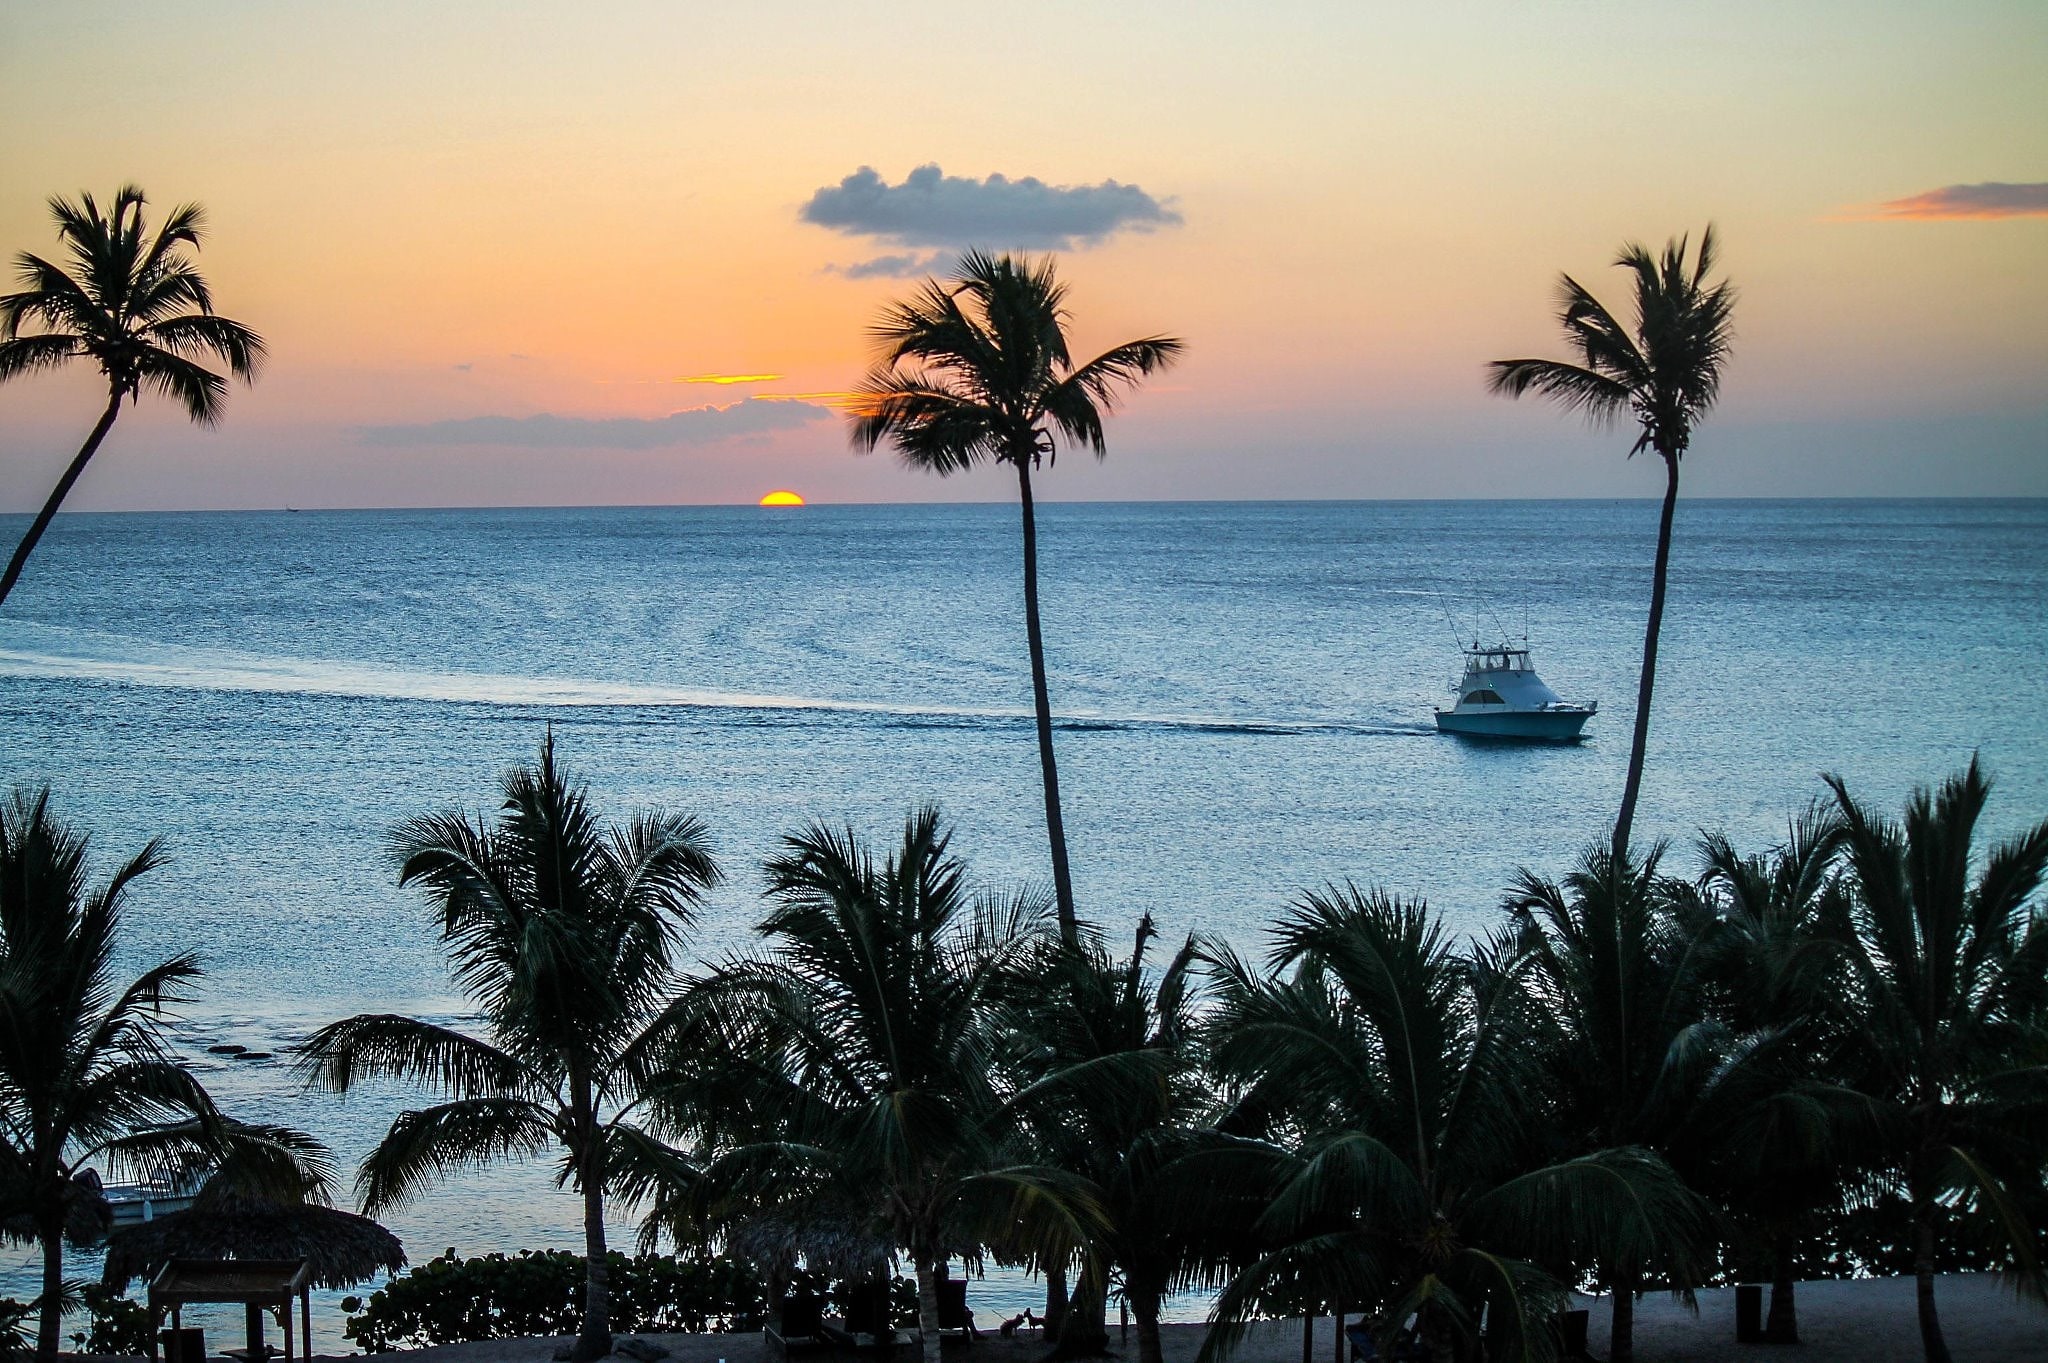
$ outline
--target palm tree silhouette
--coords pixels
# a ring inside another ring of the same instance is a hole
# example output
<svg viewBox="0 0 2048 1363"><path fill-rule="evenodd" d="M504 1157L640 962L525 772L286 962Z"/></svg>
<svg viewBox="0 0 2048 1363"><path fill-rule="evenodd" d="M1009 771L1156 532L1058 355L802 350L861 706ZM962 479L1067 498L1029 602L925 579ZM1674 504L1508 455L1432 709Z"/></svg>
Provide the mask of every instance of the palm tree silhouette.
<svg viewBox="0 0 2048 1363"><path fill-rule="evenodd" d="M105 1206L88 1162L152 1176L231 1162L256 1185L320 1186L325 1156L307 1137L279 1128L244 1128L223 1117L201 1084L174 1056L160 1026L162 1005L186 1000L202 971L192 954L174 955L122 985L113 971L123 908L135 880L164 863L161 843L153 840L96 886L90 882L88 837L54 817L47 790L17 790L0 808L0 1235L36 1239L44 1255L37 1358L56 1358L63 1301L62 1244L104 1216Z"/></svg>
<svg viewBox="0 0 2048 1363"><path fill-rule="evenodd" d="M1066 291L1051 261L969 252L946 281L928 280L913 298L890 306L873 329L880 351L878 365L858 384L851 439L858 449L871 450L887 439L909 466L946 476L989 462L1010 465L1017 473L1022 517L1025 613L1046 818L1060 931L1071 941L1077 921L1060 801L1040 619L1033 472L1054 462L1060 439L1106 456L1103 422L1122 390L1172 363L1185 348L1179 339L1158 336L1127 342L1077 366L1068 351Z"/></svg>
<svg viewBox="0 0 2048 1363"><path fill-rule="evenodd" d="M109 384L105 411L0 573L0 604L4 604L45 530L111 428L124 400L137 400L144 385L181 403L192 421L208 427L219 422L228 382L200 361L216 357L233 376L252 383L266 351L262 339L246 325L214 314L211 290L185 248L197 249L205 232L204 212L195 203L176 207L152 237L144 220L145 195L131 184L120 188L105 213L89 193L75 203L57 195L47 205L71 257L71 270L25 251L16 258L22 291L0 297L0 382L84 358L96 363ZM43 330L23 335L24 323L37 323Z"/></svg>
<svg viewBox="0 0 2048 1363"><path fill-rule="evenodd" d="M1244 1106L1275 1114L1267 1196L1255 1227L1261 1252L1219 1296L1197 1363L1226 1359L1254 1318L1362 1306L1384 1355L1409 1317L1433 1360L1479 1356L1482 1317L1488 1357L1544 1357L1543 1328L1568 1299L1564 1285L1540 1265L1648 1257L1673 1229L1701 1223L1695 1201L1660 1157L1624 1142L1558 1161L1541 1128L1549 1105L1536 1035L1539 1006L1521 984L1525 966L1512 932L1458 950L1423 904L1346 886L1308 895L1274 926L1269 973L1224 950L1215 952L1214 1054L1219 1069L1244 1087Z"/></svg>
<svg viewBox="0 0 2048 1363"><path fill-rule="evenodd" d="M606 828L556 766L551 734L535 767L513 769L502 780L504 802L495 828L482 828L459 813L407 820L392 836L403 883L421 885L437 908L457 979L483 1008L488 1040L400 1015L360 1015L325 1026L305 1044L302 1065L310 1080L340 1094L367 1079L391 1078L429 1085L451 1095L442 1105L402 1113L364 1163L358 1181L366 1214L375 1215L449 1173L496 1159L562 1149L561 1182L582 1195L587 1261L584 1315L574 1357L583 1362L611 1352L604 1213L606 1193L630 1197L656 1183L691 1178L688 1158L651 1136L634 1120L679 972L674 949L719 874L698 819L673 813L649 813L624 826Z"/></svg>
<svg viewBox="0 0 2048 1363"><path fill-rule="evenodd" d="M1856 984L1851 1084L1868 1099L1881 1144L1881 1162L1911 1202L1919 1325L1927 1363L1949 1363L1935 1301L1935 1264L1944 1204L2011 1252L2010 1285L2037 1301L2048 1300L2048 1267L2042 1263L2037 1219L2043 1192L2040 1134L2048 1124L2048 920L2038 896L2048 874L2048 821L2026 829L1978 857L1971 844L1991 787L1974 758L1965 772L1911 798L1901 823L1873 814L1851 797L1840 777L1827 777L1842 817L1855 932L1849 967Z"/></svg>
<svg viewBox="0 0 2048 1363"><path fill-rule="evenodd" d="M1603 424L1626 412L1638 422L1639 434L1630 454L1653 449L1666 466L1667 483L1660 516L1651 605L1645 633L1631 755L1611 845L1617 859L1626 854L1643 771L1681 461L1696 426L1718 397L1721 373L1731 351L1734 290L1725 280L1709 286L1705 278L1716 262L1717 238L1709 225L1690 268L1686 264L1687 238L1676 238L1655 258L1642 244L1626 244L1614 264L1633 273L1635 308L1634 327L1626 326L1569 274L1561 276L1558 319L1579 359L1575 362L1531 358L1496 361L1489 366L1491 391L1517 398L1532 389Z"/></svg>
<svg viewBox="0 0 2048 1363"><path fill-rule="evenodd" d="M697 1199L738 1216L762 1215L800 1226L836 1225L908 1256L916 1276L925 1361L939 1359L937 1282L952 1255L988 1245L1010 1263L1062 1260L1091 1239L1100 1215L1084 1180L1031 1162L1022 1138L1028 1107L1056 1101L1095 1076L1069 1069L1038 1077L1023 1090L1007 1083L1001 1060L1016 1029L1019 990L1051 938L1042 894L973 894L936 809L925 806L906 819L900 843L879 859L858 834L817 825L789 838L767 868L771 908L757 929L774 944L763 957L734 961L694 987L677 1012L695 1019L698 1036L669 1119L714 1152ZM663 1212L665 1227L683 1236L701 1216L679 1212L689 1198L675 1198Z"/></svg>

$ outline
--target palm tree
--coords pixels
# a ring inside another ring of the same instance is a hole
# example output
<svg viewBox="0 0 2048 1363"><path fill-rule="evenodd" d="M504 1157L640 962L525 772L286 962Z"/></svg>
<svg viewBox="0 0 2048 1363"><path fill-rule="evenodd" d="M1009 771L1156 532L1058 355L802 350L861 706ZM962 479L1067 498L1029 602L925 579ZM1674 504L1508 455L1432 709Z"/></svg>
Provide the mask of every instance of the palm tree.
<svg viewBox="0 0 2048 1363"><path fill-rule="evenodd" d="M1837 872L1843 839L1839 818L1817 806L1792 821L1785 841L1763 854L1743 855L1719 833L1701 838L1703 871L1694 887L1671 886L1675 911L1690 916L1703 947L1707 1014L1727 1028L1726 1050L1692 1097L1697 1115L1672 1133L1672 1161L1730 1214L1736 1243L1769 1263L1772 1287L1766 1334L1776 1343L1798 1343L1795 1289L1797 1252L1823 1214L1843 1207L1854 1173L1849 1154L1861 1127L1854 1095L1839 1082L1841 1062L1856 1040L1846 1015L1846 956L1851 935L1846 887Z"/></svg>
<svg viewBox="0 0 2048 1363"><path fill-rule="evenodd" d="M185 248L198 249L206 227L203 209L190 203L176 208L152 237L144 220L145 196L131 184L120 188L105 213L90 194L81 193L77 204L57 195L47 205L71 257L71 270L25 251L16 258L22 291L0 297L0 381L60 366L75 358L89 358L107 379L109 394L104 412L0 573L0 605L5 603L36 544L112 426L124 400L135 401L144 385L181 403L192 421L208 427L219 422L228 382L200 361L215 357L233 376L252 383L265 353L265 344L251 328L215 314L211 291ZM23 335L22 325L33 322L43 330Z"/></svg>
<svg viewBox="0 0 2048 1363"><path fill-rule="evenodd" d="M365 1213L375 1216L447 1173L501 1159L561 1150L560 1182L582 1196L587 1260L584 1314L574 1357L591 1360L611 1352L604 1210L607 1193L633 1198L657 1178L687 1178L688 1159L636 1125L648 1051L660 1033L662 1010L680 977L674 951L719 873L697 818L656 812L608 829L558 768L551 733L534 768L513 768L502 779L503 803L494 828L457 813L413 818L397 827L390 843L402 884L421 885L434 906L457 979L481 1008L486 1035L481 1038L399 1015L360 1015L325 1026L305 1044L302 1066L311 1081L344 1095L362 1080L389 1078L426 1084L450 1096L446 1103L401 1114L362 1166L358 1181Z"/></svg>
<svg viewBox="0 0 2048 1363"><path fill-rule="evenodd" d="M1561 276L1558 319L1578 360L1514 359L1491 363L1491 390L1516 398L1532 389L1602 424L1626 413L1638 423L1638 437L1629 454L1653 449L1666 465L1666 488L1660 517L1650 610L1645 634L1630 762L1611 844L1617 859L1627 851L1643 771L1681 459L1688 450L1693 430L1718 398L1721 373L1731 351L1734 290L1725 280L1709 286L1705 278L1715 264L1717 240L1710 224L1690 269L1686 263L1687 238L1671 240L1660 259L1635 242L1624 246L1615 264L1632 272L1635 288L1634 328L1626 326L1569 274Z"/></svg>
<svg viewBox="0 0 2048 1363"><path fill-rule="evenodd" d="M1562 1284L1540 1265L1647 1256L1671 1231L1697 1219L1692 1200L1666 1165L1648 1150L1617 1146L1556 1162L1545 1152L1541 1120L1547 1110L1531 1000L1522 988L1517 948L1505 937L1456 952L1425 905L1346 887L1308 895L1276 926L1270 975L1223 951L1215 954L1218 1004L1212 1032L1218 1065L1285 1113L1293 1149L1274 1149L1273 1196L1259 1224L1267 1250L1225 1287L1202 1359L1224 1357L1253 1317L1344 1304L1366 1307L1383 1350L1411 1314L1436 1361L1477 1356L1479 1322L1488 1322L1486 1357L1521 1360L1549 1356L1543 1327L1567 1299Z"/></svg>
<svg viewBox="0 0 2048 1363"><path fill-rule="evenodd" d="M1839 777L1828 777L1844 822L1856 933L1850 960L1855 983L1854 1085L1867 1097L1884 1144L1884 1163L1912 1206L1919 1325L1927 1363L1948 1363L1935 1300L1935 1264L1945 1207L1982 1223L2011 1250L2010 1282L2026 1295L2048 1302L2048 1281L2028 1209L2041 1206L2043 1165L2048 1165L2048 1002L2048 913L2036 897L2048 868L2048 822L2043 822L1976 857L1971 844L1991 787L1974 757L1967 770L1933 790L1915 791L1899 824L1873 814L1852 798Z"/></svg>
<svg viewBox="0 0 2048 1363"><path fill-rule="evenodd" d="M64 1240L88 1238L105 1206L90 1162L151 1175L234 1159L241 1169L272 1169L281 1161L289 1178L317 1175L318 1157L300 1159L306 1137L237 1128L218 1112L202 1085L174 1058L163 1035L160 1009L186 998L201 972L195 956L181 953L122 984L113 969L124 906L135 880L163 863L162 843L153 840L96 886L90 883L87 836L54 818L47 790L16 790L0 808L0 1234L39 1241L43 1258L37 1358L55 1359L63 1304L62 1251Z"/></svg>
<svg viewBox="0 0 2048 1363"><path fill-rule="evenodd" d="M1543 1019L1534 1033L1547 1043L1551 1092L1565 1149L1583 1152L1620 1147L1648 1148L1668 1157L1673 1136L1685 1130L1705 1083L1730 1048L1727 1028L1706 1016L1703 935L1669 910L1669 888L1660 881L1661 844L1639 860L1592 846L1561 883L1521 871L1506 897L1528 959L1528 984ZM1611 1359L1625 1363L1632 1357L1633 1305L1644 1271L1662 1264L1677 1288L1691 1285L1698 1242L1676 1233L1606 1250L1599 1257L1600 1274L1612 1291Z"/></svg>
<svg viewBox="0 0 2048 1363"><path fill-rule="evenodd" d="M842 1226L907 1254L916 1273L925 1360L939 1358L937 1280L951 1256L990 1247L1014 1261L1049 1262L1085 1242L1095 1223L1094 1201L1077 1179L1027 1161L1021 1148L1019 1108L1076 1081L1055 1074L1020 1092L1005 1092L999 1060L1016 1017L1016 982L1046 947L1046 907L1036 895L971 897L936 810L926 807L908 817L899 846L880 862L854 832L816 825L785 840L785 851L767 864L772 907L758 930L776 944L767 956L730 963L697 986L678 1011L697 1019L695 1075L682 1074L668 1113L676 1125L718 1153L702 1181L730 1220L765 1215L801 1224ZM663 1212L679 1239L696 1217L679 1198Z"/></svg>
<svg viewBox="0 0 2048 1363"><path fill-rule="evenodd" d="M1061 1324L1055 1358L1102 1354L1107 1344L1105 1305L1112 1272L1117 1274L1137 1325L1140 1363L1160 1362L1159 1314L1163 1300L1178 1287L1219 1281L1221 1254L1207 1225L1186 1215L1194 1201L1204 1200L1227 1161L1217 1157L1234 1145L1207 1125L1215 1106L1194 1068L1197 943L1189 937L1161 972L1148 969L1147 954L1157 932L1149 915L1140 918L1129 958L1115 961L1094 931L1061 944L1032 981L1018 1041L1020 1067L1028 1074L1086 1076L1082 1082L1057 1086L1027 1113L1035 1143L1049 1162L1089 1181L1101 1202L1103 1222Z"/></svg>
<svg viewBox="0 0 2048 1363"><path fill-rule="evenodd" d="M1077 366L1068 352L1066 290L1057 279L1053 261L969 252L946 281L928 280L915 296L888 309L874 329L880 362L858 385L851 437L857 449L872 450L887 439L909 466L946 476L989 462L1011 465L1018 479L1022 519L1025 612L1044 800L1060 929L1071 940L1078 925L1062 818L1040 615L1032 473L1055 462L1060 440L1091 449L1098 459L1105 456L1104 420L1122 390L1172 363L1185 348L1179 339L1158 336L1127 342Z"/></svg>

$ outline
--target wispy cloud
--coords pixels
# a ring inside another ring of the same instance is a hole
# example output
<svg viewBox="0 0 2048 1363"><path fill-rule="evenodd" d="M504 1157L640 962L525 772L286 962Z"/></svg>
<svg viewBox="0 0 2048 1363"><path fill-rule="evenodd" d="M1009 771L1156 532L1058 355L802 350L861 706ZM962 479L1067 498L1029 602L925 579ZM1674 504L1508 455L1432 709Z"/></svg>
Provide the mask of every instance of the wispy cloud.
<svg viewBox="0 0 2048 1363"><path fill-rule="evenodd" d="M387 447L472 445L528 448L640 450L714 443L725 439L799 427L834 415L828 408L810 402L773 398L752 398L735 404L683 410L659 418L589 418L545 413L522 417L488 415L421 423L363 426L355 431L364 444Z"/></svg>
<svg viewBox="0 0 2048 1363"><path fill-rule="evenodd" d="M701 384L724 385L747 384L781 380L784 376L780 374L703 374L676 378L675 382L685 384Z"/></svg>
<svg viewBox="0 0 2048 1363"><path fill-rule="evenodd" d="M1051 185L1032 176L1014 180L997 173L982 179L946 175L935 162L912 170L901 184L892 185L871 167L864 166L835 185L818 188L800 211L801 220L851 236L868 237L913 251L886 255L852 265L829 267L846 278L899 277L929 273L949 262L948 252L968 247L1069 250L1097 245L1119 232L1148 232L1183 223L1171 200L1158 199L1138 186L1107 179L1099 184Z"/></svg>
<svg viewBox="0 0 2048 1363"><path fill-rule="evenodd" d="M879 277L902 278L923 276L938 273L957 259L956 253L943 251L920 254L911 253L886 255L844 266L833 264L825 266L825 272L851 279Z"/></svg>
<svg viewBox="0 0 2048 1363"><path fill-rule="evenodd" d="M1987 182L1967 185L1952 185L1884 203L1863 217L1917 220L1975 220L2048 215L2048 182L2022 183Z"/></svg>

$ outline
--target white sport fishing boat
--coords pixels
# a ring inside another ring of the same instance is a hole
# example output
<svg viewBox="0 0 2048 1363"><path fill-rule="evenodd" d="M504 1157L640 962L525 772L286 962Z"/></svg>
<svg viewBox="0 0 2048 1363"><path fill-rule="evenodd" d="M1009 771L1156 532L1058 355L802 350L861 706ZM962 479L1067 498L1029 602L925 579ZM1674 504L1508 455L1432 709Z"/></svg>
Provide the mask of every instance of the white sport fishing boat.
<svg viewBox="0 0 2048 1363"><path fill-rule="evenodd" d="M1587 720L1597 712L1597 703L1587 706L1566 702L1546 685L1531 666L1528 648L1504 644L1484 648L1476 642L1465 651L1465 673L1452 687L1458 698L1452 707L1435 709L1439 731L1471 737L1562 742L1577 741Z"/></svg>

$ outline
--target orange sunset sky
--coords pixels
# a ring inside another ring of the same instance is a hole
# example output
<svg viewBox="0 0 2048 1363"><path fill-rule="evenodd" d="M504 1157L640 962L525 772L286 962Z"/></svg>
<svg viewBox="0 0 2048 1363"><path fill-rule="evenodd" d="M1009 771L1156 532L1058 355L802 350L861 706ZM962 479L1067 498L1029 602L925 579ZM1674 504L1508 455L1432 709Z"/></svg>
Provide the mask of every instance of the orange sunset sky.
<svg viewBox="0 0 2048 1363"><path fill-rule="evenodd" d="M55 251L44 198L139 182L157 211L196 198L213 219L203 262L223 311L263 331L275 358L217 431L194 431L157 399L124 416L69 504L72 509L749 502L778 487L820 502L1009 498L994 472L939 482L851 452L828 398L858 376L876 309L965 245L1060 251L1082 350L1162 330L1189 340L1187 360L1133 399L1111 429L1109 461L1063 460L1042 489L1052 499L1632 495L1658 492L1656 470L1623 459L1629 438L1484 393L1486 359L1551 351L1553 277L1568 269L1619 302L1615 247L1717 224L1742 300L1727 395L1686 464L1692 495L2048 495L2048 9L2040 0L1679 5L1631 3L838 5L0 3L0 251ZM95 378L78 372L0 387L0 511L37 505L97 413Z"/></svg>

